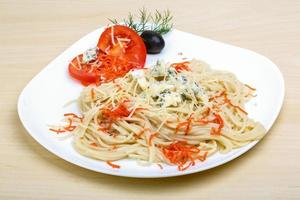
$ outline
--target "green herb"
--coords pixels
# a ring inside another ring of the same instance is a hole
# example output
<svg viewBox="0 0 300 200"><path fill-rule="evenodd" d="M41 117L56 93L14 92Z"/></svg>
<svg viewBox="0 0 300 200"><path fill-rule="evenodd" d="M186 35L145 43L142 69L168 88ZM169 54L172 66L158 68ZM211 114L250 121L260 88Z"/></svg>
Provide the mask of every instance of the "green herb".
<svg viewBox="0 0 300 200"><path fill-rule="evenodd" d="M144 8L139 10L139 12L138 19L140 20L135 21L133 14L129 13L128 18L122 20L124 21L120 22L115 19L109 19L109 21L116 25L117 24L123 24L133 29L140 34L144 31L147 30L151 30L157 32L161 34L165 34L171 30L173 26L173 25L172 21L173 17L168 9L162 12L156 10L154 14L153 14L149 12Z"/></svg>

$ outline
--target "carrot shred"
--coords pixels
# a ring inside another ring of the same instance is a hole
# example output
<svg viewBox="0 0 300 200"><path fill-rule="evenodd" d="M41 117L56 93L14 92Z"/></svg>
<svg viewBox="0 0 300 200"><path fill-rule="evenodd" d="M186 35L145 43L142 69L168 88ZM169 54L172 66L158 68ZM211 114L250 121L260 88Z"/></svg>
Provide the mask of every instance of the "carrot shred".
<svg viewBox="0 0 300 200"><path fill-rule="evenodd" d="M158 133L159 132L155 132L150 135L148 143L150 147L152 145L152 141L154 137L157 137Z"/></svg>
<svg viewBox="0 0 300 200"><path fill-rule="evenodd" d="M209 115L211 111L212 110L208 107L204 113L203 112L204 117L210 116Z"/></svg>
<svg viewBox="0 0 300 200"><path fill-rule="evenodd" d="M230 100L228 100L227 103L233 107L239 110L245 114L248 115L248 113L243 109L239 106L232 104Z"/></svg>
<svg viewBox="0 0 300 200"><path fill-rule="evenodd" d="M211 102L211 101L224 95L225 93L225 91L222 91L221 93L217 95L210 98L209 97L209 102Z"/></svg>
<svg viewBox="0 0 300 200"><path fill-rule="evenodd" d="M66 132L66 130L59 129L55 129L51 128L49 130L54 132L57 133L57 134Z"/></svg>
<svg viewBox="0 0 300 200"><path fill-rule="evenodd" d="M68 132L66 131L70 132L72 131L77 127L73 125L72 124L72 119L70 118L68 118L69 124L61 129L56 129L50 128L49 130L54 132L58 134L61 133Z"/></svg>
<svg viewBox="0 0 300 200"><path fill-rule="evenodd" d="M129 116L131 112L129 111L125 105L125 104L124 100L119 106L112 110L108 108L104 108L102 111L103 116L108 120L108 127L104 127L108 130L111 129L112 123L118 119L123 117L127 117Z"/></svg>
<svg viewBox="0 0 300 200"><path fill-rule="evenodd" d="M229 104L231 106L239 110L245 114L248 115L248 113L243 109L239 106L232 104L232 103L228 98L226 92L224 95L225 102Z"/></svg>
<svg viewBox="0 0 300 200"><path fill-rule="evenodd" d="M180 128L184 126L187 126L188 122L181 122L179 123L178 123L177 127L176 125L175 134L177 134L178 133Z"/></svg>
<svg viewBox="0 0 300 200"><path fill-rule="evenodd" d="M186 135L190 132L191 128L191 123L193 119L193 116L192 118L193 114L191 114L187 121L188 122L185 130L185 135Z"/></svg>
<svg viewBox="0 0 300 200"><path fill-rule="evenodd" d="M119 106L112 110L107 108L104 108L102 112L103 112L103 114L106 118L114 121L114 120L124 117L128 117L130 113L130 112L125 105L125 104L123 101Z"/></svg>
<svg viewBox="0 0 300 200"><path fill-rule="evenodd" d="M78 115L77 115L73 113L65 113L64 115L65 117L69 117L70 115L70 117L79 118Z"/></svg>
<svg viewBox="0 0 300 200"><path fill-rule="evenodd" d="M142 68L141 67L138 63L130 62L128 62L124 60L111 56L107 54L101 54L98 59L101 61L101 65L97 68L98 73L102 75L101 76L100 83L106 83L115 80L116 78L123 77L126 73L132 69L138 68Z"/></svg>
<svg viewBox="0 0 300 200"><path fill-rule="evenodd" d="M183 62L175 63L171 64L171 67L176 68L174 69L178 72L185 71L189 71L191 70L188 65L190 62L187 61Z"/></svg>
<svg viewBox="0 0 300 200"><path fill-rule="evenodd" d="M224 99L224 103L227 103L231 106L239 110L245 114L248 115L248 113L243 109L239 106L232 104L232 101L231 103L230 98L229 100L225 91L222 91L220 94L213 97L209 98L209 101L216 100L214 99L221 97L222 95Z"/></svg>
<svg viewBox="0 0 300 200"><path fill-rule="evenodd" d="M79 119L81 123L83 121L83 117L84 116L80 117L77 115L73 113L65 113L64 116L66 117L70 117Z"/></svg>
<svg viewBox="0 0 300 200"><path fill-rule="evenodd" d="M135 112L144 110L148 110L145 108L137 108L136 107Z"/></svg>
<svg viewBox="0 0 300 200"><path fill-rule="evenodd" d="M189 162L189 164L185 166L181 165L178 166L178 170L180 171L184 171L189 168L189 167L194 166L195 163L193 162Z"/></svg>
<svg viewBox="0 0 300 200"><path fill-rule="evenodd" d="M106 132L108 129L105 127L100 126L97 130L100 131Z"/></svg>
<svg viewBox="0 0 300 200"><path fill-rule="evenodd" d="M215 123L219 125L218 128L213 128L212 126L211 131L212 136L213 134L217 135L221 135L221 131L224 126L224 122L222 118L219 114L214 114L214 116L215 118L211 120L203 119L203 118L196 121L200 123L200 124L204 124Z"/></svg>
<svg viewBox="0 0 300 200"><path fill-rule="evenodd" d="M74 130L76 127L77 126L69 126L64 128L65 130L70 132Z"/></svg>
<svg viewBox="0 0 300 200"><path fill-rule="evenodd" d="M139 132L137 133L137 137L140 138L145 132L151 130L148 128L144 128Z"/></svg>
<svg viewBox="0 0 300 200"><path fill-rule="evenodd" d="M178 166L178 170L183 171L187 169L195 164L194 157L195 157L200 153L200 149L199 149L195 146L191 145L187 145L187 143L182 141L178 141L174 142L169 145L161 148L164 155L172 164L176 164Z"/></svg>
<svg viewBox="0 0 300 200"><path fill-rule="evenodd" d="M93 100L94 102L95 98L95 92L93 87L90 91L92 101Z"/></svg>
<svg viewBox="0 0 300 200"><path fill-rule="evenodd" d="M217 135L221 135L221 130L224 126L224 122L223 120L219 114L214 114L215 118L213 121L215 123L219 124L219 127L217 128L211 128L211 133L213 136L213 134Z"/></svg>
<svg viewBox="0 0 300 200"><path fill-rule="evenodd" d="M176 125L175 133L177 134L180 128L185 126L186 127L184 131L186 136L190 131L191 129L191 123L193 119L193 114L191 114L189 118L188 117L187 121L178 123L177 127Z"/></svg>
<svg viewBox="0 0 300 200"><path fill-rule="evenodd" d="M72 126L72 121L73 123L72 119L68 118L69 123L68 126L67 126L63 128L67 131L72 131L77 127L73 125Z"/></svg>
<svg viewBox="0 0 300 200"><path fill-rule="evenodd" d="M110 161L107 161L106 163L113 168L119 169L120 167L120 165L114 164Z"/></svg>
<svg viewBox="0 0 300 200"><path fill-rule="evenodd" d="M81 82L84 86L88 86L90 84L96 84L97 86L103 83L111 82L117 78L122 77L131 70L134 69L139 69L144 67L139 63L133 61L129 62L125 59L120 58L123 56L118 57L120 56L111 55L106 52L104 52L100 51L97 56L97 59L94 59L94 60L87 63L83 63L82 60L83 54L81 54L73 59L70 63L76 70L81 72L84 73L88 73L98 78L93 78L96 80L91 81L87 81L81 80Z"/></svg>
<svg viewBox="0 0 300 200"><path fill-rule="evenodd" d="M98 145L94 142L90 144L91 146L98 147Z"/></svg>
<svg viewBox="0 0 300 200"><path fill-rule="evenodd" d="M208 154L207 150L203 155L198 157L199 160L203 162L204 161L206 160Z"/></svg>

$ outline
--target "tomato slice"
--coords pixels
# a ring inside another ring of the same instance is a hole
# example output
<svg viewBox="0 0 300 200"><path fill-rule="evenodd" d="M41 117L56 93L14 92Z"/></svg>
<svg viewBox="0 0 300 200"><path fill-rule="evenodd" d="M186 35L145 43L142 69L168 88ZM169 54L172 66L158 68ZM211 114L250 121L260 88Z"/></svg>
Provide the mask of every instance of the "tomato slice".
<svg viewBox="0 0 300 200"><path fill-rule="evenodd" d="M71 76L76 79L81 81L84 86L88 85L92 83L98 84L112 81L117 78L125 75L129 70L134 69L143 68L145 64L146 58L146 48L144 43L141 37L133 30L125 26L117 25L108 28L102 33L99 40L97 45L98 49L96 58L86 63L83 62L83 54L76 56L70 63L68 69Z"/></svg>
<svg viewBox="0 0 300 200"><path fill-rule="evenodd" d="M136 68L143 68L146 60L146 48L144 43L142 39L135 31L128 27L120 25L116 25L108 28L103 32L98 42L97 47L103 52L111 56L117 57L120 60L135 64Z"/></svg>
<svg viewBox="0 0 300 200"><path fill-rule="evenodd" d="M73 59L70 63L68 68L69 72L70 75L74 78L81 81L83 85L87 86L88 85L92 83L96 83L99 82L99 74L98 74L96 69L93 69L91 65L82 63L83 54L81 54L73 58Z"/></svg>

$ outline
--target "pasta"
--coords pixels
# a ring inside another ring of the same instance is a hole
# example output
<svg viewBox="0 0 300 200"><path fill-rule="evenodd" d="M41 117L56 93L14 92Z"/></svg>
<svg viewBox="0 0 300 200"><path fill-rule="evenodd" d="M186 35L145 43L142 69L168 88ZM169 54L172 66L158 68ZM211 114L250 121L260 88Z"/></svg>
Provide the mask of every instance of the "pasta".
<svg viewBox="0 0 300 200"><path fill-rule="evenodd" d="M263 137L266 131L262 125L249 118L244 108L244 104L252 98L255 89L241 82L231 73L212 69L204 62L197 60L192 60L187 62L168 64L159 62L151 68L131 71L123 77L99 86L91 85L84 88L78 100L78 104L83 115L83 118L70 114L66 116L70 121L69 128L73 126L74 148L83 155L104 161L109 162L122 159L130 158L149 163L166 163L172 165L177 165L179 170L184 170L195 164L195 160L203 160L217 152L226 153Z"/></svg>

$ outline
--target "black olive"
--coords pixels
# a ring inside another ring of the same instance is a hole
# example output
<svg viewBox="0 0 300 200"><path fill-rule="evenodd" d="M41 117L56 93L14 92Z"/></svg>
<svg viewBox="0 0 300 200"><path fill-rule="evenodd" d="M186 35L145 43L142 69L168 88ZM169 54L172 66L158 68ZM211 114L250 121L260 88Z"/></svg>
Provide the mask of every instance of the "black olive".
<svg viewBox="0 0 300 200"><path fill-rule="evenodd" d="M142 38L145 44L147 49L147 53L150 54L156 54L160 53L163 48L164 48L165 44L163 37L158 33L154 31L146 30L141 35Z"/></svg>

